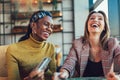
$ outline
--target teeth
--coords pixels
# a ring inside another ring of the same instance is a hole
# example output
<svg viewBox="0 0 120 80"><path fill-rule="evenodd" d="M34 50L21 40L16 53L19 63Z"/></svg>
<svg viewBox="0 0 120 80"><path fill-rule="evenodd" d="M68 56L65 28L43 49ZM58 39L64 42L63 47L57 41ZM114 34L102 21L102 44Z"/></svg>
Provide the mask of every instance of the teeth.
<svg viewBox="0 0 120 80"><path fill-rule="evenodd" d="M97 24L93 24L92 27L98 27L98 25Z"/></svg>
<svg viewBox="0 0 120 80"><path fill-rule="evenodd" d="M50 34L47 32L43 32L48 35Z"/></svg>

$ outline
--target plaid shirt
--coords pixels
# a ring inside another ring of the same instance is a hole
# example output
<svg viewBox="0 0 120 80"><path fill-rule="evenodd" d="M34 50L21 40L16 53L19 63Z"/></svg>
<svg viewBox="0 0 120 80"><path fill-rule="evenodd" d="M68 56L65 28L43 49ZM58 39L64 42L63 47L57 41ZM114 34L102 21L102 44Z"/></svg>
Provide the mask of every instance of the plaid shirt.
<svg viewBox="0 0 120 80"><path fill-rule="evenodd" d="M86 67L89 55L89 51L90 47L89 43L83 44L82 38L78 38L80 39L77 39L74 41L69 53L62 67L63 68L69 71L70 75L70 77L71 77L74 70L75 68L75 72L79 72L76 74L78 75L77 78L78 76L82 77ZM108 49L106 50L102 50L101 53L101 57L103 69L104 75L106 76L108 72L112 69L113 71L113 67L112 64L114 60L116 64L113 65L116 65L117 63L119 69L120 67L120 47L118 42L116 38L109 38L108 43ZM77 63L77 69L76 71L75 67Z"/></svg>

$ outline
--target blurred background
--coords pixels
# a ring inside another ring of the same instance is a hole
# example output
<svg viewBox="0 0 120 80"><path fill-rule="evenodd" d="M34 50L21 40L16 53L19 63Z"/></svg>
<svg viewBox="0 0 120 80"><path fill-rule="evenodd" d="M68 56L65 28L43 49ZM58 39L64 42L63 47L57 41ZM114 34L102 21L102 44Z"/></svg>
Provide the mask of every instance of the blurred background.
<svg viewBox="0 0 120 80"><path fill-rule="evenodd" d="M48 41L60 46L63 54L63 60L62 58L63 62L69 52L70 46L71 48L72 42L73 40L80 37L82 35L83 35L84 30L84 26L86 18L90 11L95 10L102 10L106 13L108 18L111 31L111 36L116 37L119 39L120 39L120 8L120 0L0 0L0 45L7 45L18 42L18 39L22 36L24 35L27 30L28 22L29 24L29 19L31 15L34 11L41 10L46 10L51 12L53 16L54 24L54 31L53 33L48 40Z"/></svg>

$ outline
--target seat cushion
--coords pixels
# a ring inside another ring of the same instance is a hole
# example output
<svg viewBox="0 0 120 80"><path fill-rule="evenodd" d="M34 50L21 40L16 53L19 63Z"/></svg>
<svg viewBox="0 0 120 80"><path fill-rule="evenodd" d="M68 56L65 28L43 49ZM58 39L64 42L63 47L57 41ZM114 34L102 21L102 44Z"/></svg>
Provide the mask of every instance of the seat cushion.
<svg viewBox="0 0 120 80"><path fill-rule="evenodd" d="M6 62L6 56L5 58L6 54L6 51L8 47L8 45L3 45L5 46L0 46L0 77L4 78L5 77L7 77L7 73ZM4 80L4 79L3 78L3 80ZM0 79L1 80L1 78Z"/></svg>
<svg viewBox="0 0 120 80"><path fill-rule="evenodd" d="M7 77L0 77L0 80L7 80Z"/></svg>

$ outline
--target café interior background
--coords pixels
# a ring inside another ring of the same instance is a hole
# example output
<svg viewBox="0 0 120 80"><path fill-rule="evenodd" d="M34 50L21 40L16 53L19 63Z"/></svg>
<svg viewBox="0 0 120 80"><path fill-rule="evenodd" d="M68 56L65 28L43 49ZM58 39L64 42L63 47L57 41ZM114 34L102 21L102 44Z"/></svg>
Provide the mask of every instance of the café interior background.
<svg viewBox="0 0 120 80"><path fill-rule="evenodd" d="M80 37L84 32L84 27L85 21L90 10L102 10L106 13L108 18L111 31L111 36L116 37L119 39L120 33L120 8L119 10L120 2L119 0L0 0L0 45L8 45L13 43L18 42L18 39L25 34L29 21L29 19L31 15L34 11L41 10L43 9L51 12L53 16L54 24L54 32L50 37L48 40L48 41L60 46L63 54L63 62L69 52L70 46L71 48L72 42L73 40Z"/></svg>

